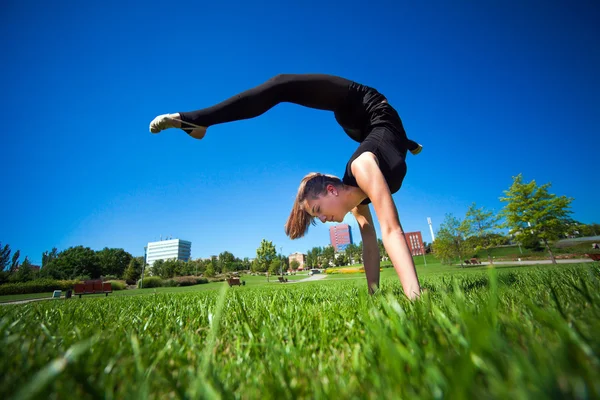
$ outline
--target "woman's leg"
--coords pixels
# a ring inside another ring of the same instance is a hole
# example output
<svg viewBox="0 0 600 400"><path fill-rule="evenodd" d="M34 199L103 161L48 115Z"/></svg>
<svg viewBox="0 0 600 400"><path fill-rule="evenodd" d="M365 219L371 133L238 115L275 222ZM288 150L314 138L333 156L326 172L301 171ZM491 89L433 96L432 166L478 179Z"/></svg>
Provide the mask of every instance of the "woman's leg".
<svg viewBox="0 0 600 400"><path fill-rule="evenodd" d="M274 77L260 85L245 91L211 107L189 112L183 112L157 117L150 126L152 132L172 127L180 127L185 130L194 129L186 127L207 127L218 124L257 117L281 102L287 102L317 109L333 111L345 101L349 85L353 82L340 77L322 74L282 74ZM165 117L158 121L159 117Z"/></svg>

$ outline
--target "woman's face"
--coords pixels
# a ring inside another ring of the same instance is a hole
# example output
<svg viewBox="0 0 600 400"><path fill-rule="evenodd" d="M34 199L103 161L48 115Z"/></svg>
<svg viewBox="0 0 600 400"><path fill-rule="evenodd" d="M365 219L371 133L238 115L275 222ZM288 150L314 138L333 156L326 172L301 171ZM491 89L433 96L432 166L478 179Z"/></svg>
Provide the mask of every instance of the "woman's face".
<svg viewBox="0 0 600 400"><path fill-rule="evenodd" d="M342 222L345 216L349 212L344 204L337 188L333 185L329 184L326 189L326 194L320 195L317 199L309 198L305 200L305 209L310 215L319 219L323 222Z"/></svg>

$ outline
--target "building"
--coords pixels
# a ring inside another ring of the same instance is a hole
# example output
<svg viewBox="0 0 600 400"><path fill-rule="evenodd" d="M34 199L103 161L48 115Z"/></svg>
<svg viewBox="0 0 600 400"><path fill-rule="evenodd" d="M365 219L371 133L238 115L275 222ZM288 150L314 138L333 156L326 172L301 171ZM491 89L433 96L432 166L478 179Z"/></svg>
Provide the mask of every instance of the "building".
<svg viewBox="0 0 600 400"><path fill-rule="evenodd" d="M292 253L288 258L290 267L291 269L291 264L294 260L299 262L299 266L298 268L299 270L303 270L305 266L306 260L306 255L302 253Z"/></svg>
<svg viewBox="0 0 600 400"><path fill-rule="evenodd" d="M172 239L168 240L163 240L156 242L149 242L146 249L146 262L150 267L157 260L167 260L172 259L186 261L186 262L190 260L191 252L191 242L179 239Z"/></svg>
<svg viewBox="0 0 600 400"><path fill-rule="evenodd" d="M353 243L351 231L351 227L347 224L337 224L330 227L330 243L334 248L336 252L345 250L348 245Z"/></svg>
<svg viewBox="0 0 600 400"><path fill-rule="evenodd" d="M425 252L425 248L422 240L422 236L420 231L415 232L411 232L405 233L405 237L412 256L423 255Z"/></svg>

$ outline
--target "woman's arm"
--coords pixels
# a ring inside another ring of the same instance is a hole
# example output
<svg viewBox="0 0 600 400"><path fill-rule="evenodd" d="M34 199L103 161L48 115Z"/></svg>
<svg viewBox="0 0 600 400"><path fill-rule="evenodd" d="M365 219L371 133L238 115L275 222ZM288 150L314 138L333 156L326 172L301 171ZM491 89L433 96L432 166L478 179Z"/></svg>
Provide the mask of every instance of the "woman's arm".
<svg viewBox="0 0 600 400"><path fill-rule="evenodd" d="M359 186L372 202L381 227L382 239L384 245L402 284L406 296L413 299L420 295L420 287L413 260L410 252L399 220L398 213L387 184L379 167L376 156L370 152L364 152L351 165L352 172Z"/></svg>
<svg viewBox="0 0 600 400"><path fill-rule="evenodd" d="M380 257L376 234L370 210L368 205L359 205L352 210L352 212L358 222L361 234L363 245L363 262L370 294L373 294L379 285L380 273Z"/></svg>

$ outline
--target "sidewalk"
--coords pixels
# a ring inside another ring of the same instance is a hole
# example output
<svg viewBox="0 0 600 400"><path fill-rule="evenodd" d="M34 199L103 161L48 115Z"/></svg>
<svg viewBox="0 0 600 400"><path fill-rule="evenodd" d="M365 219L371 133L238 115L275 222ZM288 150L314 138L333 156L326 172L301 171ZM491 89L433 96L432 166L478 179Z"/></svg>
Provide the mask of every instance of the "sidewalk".
<svg viewBox="0 0 600 400"><path fill-rule="evenodd" d="M552 261L549 259L545 260L533 260L511 261L494 261L492 265L524 265L547 264L552 264ZM594 262L593 260L588 258L582 259L565 259L555 260L559 264L564 264L583 263ZM480 260L482 265L487 265L491 264L487 261Z"/></svg>

